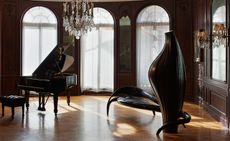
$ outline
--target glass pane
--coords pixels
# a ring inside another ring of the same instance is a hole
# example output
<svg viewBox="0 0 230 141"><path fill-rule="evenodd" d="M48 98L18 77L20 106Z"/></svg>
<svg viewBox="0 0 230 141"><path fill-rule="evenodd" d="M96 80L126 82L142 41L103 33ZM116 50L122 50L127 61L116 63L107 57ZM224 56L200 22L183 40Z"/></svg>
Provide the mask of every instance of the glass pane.
<svg viewBox="0 0 230 141"><path fill-rule="evenodd" d="M57 22L56 18L52 12L48 9L44 7L33 7L27 11L23 18L23 38L22 43L23 41L22 54L22 75L31 75L34 71L47 56L51 51L57 44L57 26L56 22Z"/></svg>
<svg viewBox="0 0 230 141"><path fill-rule="evenodd" d="M169 31L169 17L165 10L162 8L158 6L151 6L144 8L139 14L137 20L137 73L137 86L143 89L148 92L152 92L152 89L150 83L148 79L148 71L150 66L153 61L161 51L163 48L165 41L165 37L164 33Z"/></svg>
<svg viewBox="0 0 230 141"><path fill-rule="evenodd" d="M215 80L216 79L224 81L226 80L226 49L223 45L218 48L213 48L213 54L212 61L213 69L212 76Z"/></svg>
<svg viewBox="0 0 230 141"><path fill-rule="evenodd" d="M113 18L110 13L106 10L102 8L95 8L93 9L94 13L94 22L96 25L99 24L112 24L112 26L114 22Z"/></svg>
<svg viewBox="0 0 230 141"><path fill-rule="evenodd" d="M22 74L26 76L29 75L31 75L34 70L36 69L39 64L39 58L37 54L39 51L39 40L37 40L39 37L39 29L35 27L24 27L23 30L23 41L22 64Z"/></svg>
<svg viewBox="0 0 230 141"><path fill-rule="evenodd" d="M82 91L87 90L92 90L96 91L107 90L111 91L113 90L114 74L114 39L114 27L113 23L114 23L113 19L111 15L107 10L100 8L94 8L94 21L96 25L96 28L93 28L91 32L89 32L81 37L81 75L82 73L81 82L81 89Z"/></svg>
<svg viewBox="0 0 230 141"><path fill-rule="evenodd" d="M42 27L41 30L41 56L42 60L41 60L42 62L44 58L45 59L47 56L57 44L57 31L56 27Z"/></svg>
<svg viewBox="0 0 230 141"><path fill-rule="evenodd" d="M101 38L101 42L100 47L101 48L100 53L100 75L99 73L100 83L101 81L100 86L101 88L105 88L109 89L113 88L113 81L114 67L113 58L114 58L113 37L114 37L113 30L112 28L103 28L100 33L100 37L102 37L104 38Z"/></svg>
<svg viewBox="0 0 230 141"><path fill-rule="evenodd" d="M224 25L225 28L226 26L226 4L225 0L214 0L213 3L212 9L213 13L212 23L213 27L212 32L212 70L212 78L217 80L226 81L226 42L227 44L226 38L223 38L219 36L216 34L218 29L217 30L216 25L220 24Z"/></svg>
<svg viewBox="0 0 230 141"><path fill-rule="evenodd" d="M23 22L26 23L53 23L53 24L57 23L57 21L56 17L53 13L53 12L48 9L44 7L36 6L38 7L34 7L28 10L24 16L23 18Z"/></svg>
<svg viewBox="0 0 230 141"><path fill-rule="evenodd" d="M167 12L162 8L158 6L149 6L144 9L138 14L137 23L151 23L149 24L154 23L161 23L161 22L165 23L169 23L169 18Z"/></svg>

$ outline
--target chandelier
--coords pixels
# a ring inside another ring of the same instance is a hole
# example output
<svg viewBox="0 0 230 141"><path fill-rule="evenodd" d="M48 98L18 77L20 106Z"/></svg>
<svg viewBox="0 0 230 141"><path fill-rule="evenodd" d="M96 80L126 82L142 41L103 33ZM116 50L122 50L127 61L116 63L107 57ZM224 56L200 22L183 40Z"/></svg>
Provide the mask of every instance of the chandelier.
<svg viewBox="0 0 230 141"><path fill-rule="evenodd" d="M93 26L94 28L93 15L93 7L94 7L93 3L88 1L89 0L72 0L64 3L63 4L63 25L65 29L65 31L69 32L69 34L75 36L77 40L78 39L84 34L88 32L89 30L90 32Z"/></svg>
<svg viewBox="0 0 230 141"><path fill-rule="evenodd" d="M213 25L213 30L211 35L208 35L205 31L204 29L200 29L196 34L196 37L198 40L199 47L202 48L206 46L206 45L210 40L211 37L212 41L212 46L215 47L219 47L220 45L224 45L226 42L227 37L228 39L228 34L227 29L224 24L220 23L217 23Z"/></svg>
<svg viewBox="0 0 230 141"><path fill-rule="evenodd" d="M216 47L220 46L222 44L226 44L226 39L228 36L227 30L224 24L220 23L216 23L218 24L214 24L213 29L213 35L212 33L213 41L213 46Z"/></svg>

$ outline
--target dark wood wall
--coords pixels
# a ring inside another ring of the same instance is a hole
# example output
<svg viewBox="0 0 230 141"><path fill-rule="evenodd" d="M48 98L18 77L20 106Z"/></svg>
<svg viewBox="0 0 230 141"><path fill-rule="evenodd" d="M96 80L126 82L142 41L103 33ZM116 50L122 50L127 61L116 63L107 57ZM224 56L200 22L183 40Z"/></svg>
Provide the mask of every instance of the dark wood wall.
<svg viewBox="0 0 230 141"><path fill-rule="evenodd" d="M203 61L194 63L194 90L195 97L212 116L218 120L223 122L226 125L229 118L230 105L229 92L229 81L230 77L229 72L229 49L228 47L227 49L227 74L227 80L226 82L215 80L211 78L211 48L207 48L203 50L202 55L202 60ZM194 21L193 19L194 27L194 31L201 29L205 29L205 30L210 36L211 22L211 14L212 0L195 0L194 3L194 15ZM229 2L230 1L226 0L227 4L227 26L229 29ZM210 42L207 46L208 47L210 46ZM229 48L229 43L228 41L228 46Z"/></svg>
<svg viewBox="0 0 230 141"><path fill-rule="evenodd" d="M20 42L19 36L16 35L19 33L19 26L17 13L18 11L18 1L13 1L8 0L10 1L1 1L1 28L1 64L0 68L1 70L1 75L0 73L1 81L1 95L5 94L7 92L12 91L15 87L15 83L20 72L20 61L18 58L20 54L20 45L19 40Z"/></svg>
<svg viewBox="0 0 230 141"><path fill-rule="evenodd" d="M193 81L194 81L193 77L194 72L193 63L192 57L193 59L193 23L192 25L193 20L192 18L193 16L192 11L193 9L192 4L193 0L176 0L175 5L175 29L178 40L182 49L185 60L186 68L187 83L186 86L186 97L190 99L194 100L193 85Z"/></svg>
<svg viewBox="0 0 230 141"><path fill-rule="evenodd" d="M175 31L182 49L185 60L187 73L187 81L186 98L193 100L195 99L194 88L194 73L193 50L193 37L194 25L193 17L199 3L199 0L145 0L147 1L124 2L95 3L95 7L101 7L106 9L112 14L115 21L115 88L122 87L128 85L136 85L136 19L139 12L148 5L158 5L164 8L168 12L170 19L170 28ZM0 57L0 89L1 95L7 95L11 92L16 90L16 85L20 74L21 46L21 19L26 10L33 6L45 6L51 9L55 13L58 18L58 33L58 40L59 44L62 44L63 29L62 26L62 4L53 2L38 2L27 0L0 0ZM119 18L126 15L130 17L132 26L131 27L131 72L121 72L119 66ZM76 60L74 65L71 70L78 74L78 80L80 80L80 50L79 41L76 41L76 47L73 51ZM80 94L80 85L78 85L74 91L73 95ZM194 18L200 18L199 16Z"/></svg>

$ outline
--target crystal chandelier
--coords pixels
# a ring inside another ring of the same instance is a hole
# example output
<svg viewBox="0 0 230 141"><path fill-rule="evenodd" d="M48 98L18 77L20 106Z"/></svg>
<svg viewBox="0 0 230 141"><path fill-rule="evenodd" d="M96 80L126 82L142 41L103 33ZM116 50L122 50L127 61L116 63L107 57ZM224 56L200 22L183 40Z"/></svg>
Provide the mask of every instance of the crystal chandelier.
<svg viewBox="0 0 230 141"><path fill-rule="evenodd" d="M213 42L213 47L218 47L222 44L226 44L226 39L228 36L227 30L224 24L220 23L216 23L218 24L214 24L213 29L213 35L212 33L213 40L212 38Z"/></svg>
<svg viewBox="0 0 230 141"><path fill-rule="evenodd" d="M226 40L229 36L228 33L227 29L228 30L223 23L217 23L213 25L213 27L212 34L210 35L207 34L204 29L201 29L197 32L196 37L198 39L198 43L200 48L204 48L209 41L212 40L212 47L218 47L222 45L225 45L226 44Z"/></svg>
<svg viewBox="0 0 230 141"><path fill-rule="evenodd" d="M92 27L94 27L93 16L93 3L88 1L89 0L73 0L63 3L63 25L65 29L65 31L69 32L70 35L73 35L77 38L75 39L79 39L81 36L89 31L91 31Z"/></svg>

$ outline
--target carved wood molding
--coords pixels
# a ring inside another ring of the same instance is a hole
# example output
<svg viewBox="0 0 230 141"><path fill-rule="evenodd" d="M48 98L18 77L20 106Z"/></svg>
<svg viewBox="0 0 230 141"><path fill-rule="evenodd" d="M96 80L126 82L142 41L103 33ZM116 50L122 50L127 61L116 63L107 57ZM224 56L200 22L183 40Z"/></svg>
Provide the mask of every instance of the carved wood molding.
<svg viewBox="0 0 230 141"><path fill-rule="evenodd" d="M16 16L16 7L17 9L16 4L12 3L6 3L6 5L5 3L3 7L4 15L9 16Z"/></svg>

